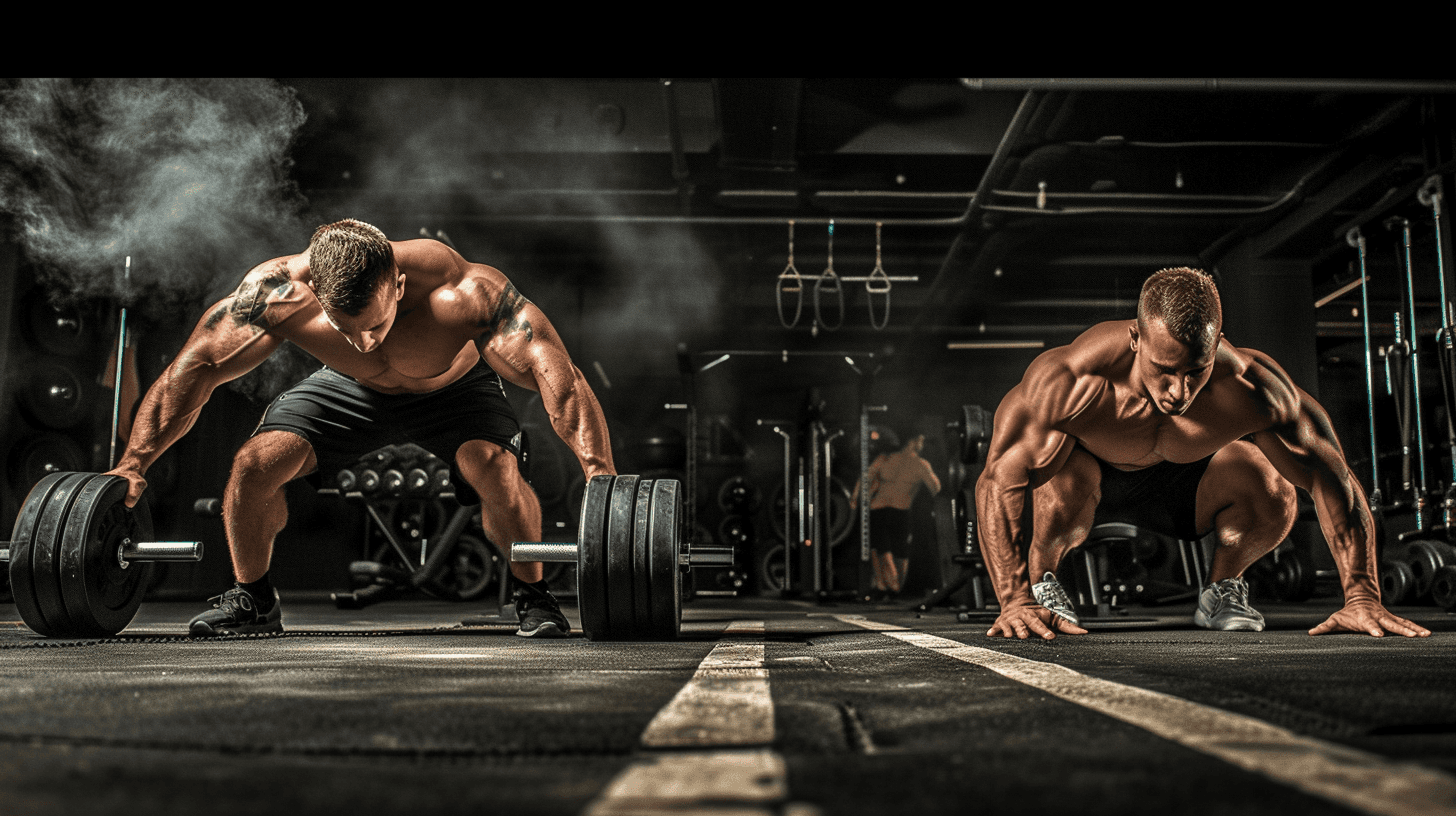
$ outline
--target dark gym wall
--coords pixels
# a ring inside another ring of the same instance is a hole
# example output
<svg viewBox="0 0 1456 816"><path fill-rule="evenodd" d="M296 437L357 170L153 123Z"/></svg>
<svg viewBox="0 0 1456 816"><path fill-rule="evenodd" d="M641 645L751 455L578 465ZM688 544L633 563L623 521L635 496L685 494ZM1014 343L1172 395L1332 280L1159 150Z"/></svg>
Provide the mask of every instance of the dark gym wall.
<svg viewBox="0 0 1456 816"><path fill-rule="evenodd" d="M1234 345L1257 349L1269 355L1287 371L1296 384L1319 399L1319 388L1315 341L1315 313L1310 264L1306 261L1253 258L1239 251L1222 259L1216 268L1224 315L1224 333Z"/></svg>
<svg viewBox="0 0 1456 816"><path fill-rule="evenodd" d="M99 384L110 351L97 343L96 314L84 306L55 306L15 243L0 244L0 360L4 373L0 404L0 461L4 462L3 488L0 492L0 520L8 535L18 510L32 485L48 473L60 470L89 470L102 461L108 449L102 423L109 425L109 412L102 412L102 402L108 402L111 390Z"/></svg>

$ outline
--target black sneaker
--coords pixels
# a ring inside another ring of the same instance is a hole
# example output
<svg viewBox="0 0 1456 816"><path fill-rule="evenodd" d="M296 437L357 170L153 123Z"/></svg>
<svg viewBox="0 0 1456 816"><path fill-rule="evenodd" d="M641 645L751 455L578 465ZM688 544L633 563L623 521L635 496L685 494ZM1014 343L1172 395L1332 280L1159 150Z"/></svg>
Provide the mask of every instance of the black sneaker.
<svg viewBox="0 0 1456 816"><path fill-rule="evenodd" d="M567 637L571 630L570 624L560 610L558 602L550 592L526 587L518 587L514 595L514 601L519 623L517 635L525 637L558 638Z"/></svg>
<svg viewBox="0 0 1456 816"><path fill-rule="evenodd" d="M209 599L213 604L213 608L194 617L189 624L189 634L194 637L213 637L240 634L282 633L283 629L281 618L281 602L275 588L272 607L265 613L258 613L256 601L250 593L238 584L221 595Z"/></svg>

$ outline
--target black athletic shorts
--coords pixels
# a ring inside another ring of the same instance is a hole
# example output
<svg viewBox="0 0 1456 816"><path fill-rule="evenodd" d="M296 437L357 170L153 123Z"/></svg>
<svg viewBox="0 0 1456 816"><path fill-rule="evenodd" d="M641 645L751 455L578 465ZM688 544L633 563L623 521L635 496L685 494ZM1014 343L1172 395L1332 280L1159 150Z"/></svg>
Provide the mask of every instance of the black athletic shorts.
<svg viewBox="0 0 1456 816"><path fill-rule="evenodd" d="M316 488L333 485L337 473L364 455L386 446L413 443L449 463L457 499L462 505L476 505L480 500L461 474L454 459L459 446L470 440L486 440L500 445L520 458L520 426L507 400L500 377L482 360L461 378L437 390L425 393L385 394L366 387L353 378L325 366L279 396L267 408L255 433L278 430L296 434L309 441L317 458L318 468L305 478Z"/></svg>
<svg viewBox="0 0 1456 816"><path fill-rule="evenodd" d="M1196 496L1199 484L1211 460L1210 456L1191 463L1165 462L1136 471L1124 471L1098 460L1101 472L1101 499L1094 516L1094 525L1109 522L1123 522L1184 540L1198 540L1204 531L1197 530L1196 513Z"/></svg>
<svg viewBox="0 0 1456 816"><path fill-rule="evenodd" d="M912 533L910 511L896 508L887 507L871 510L869 526L871 548L880 552L889 553L898 558L908 558L910 541Z"/></svg>

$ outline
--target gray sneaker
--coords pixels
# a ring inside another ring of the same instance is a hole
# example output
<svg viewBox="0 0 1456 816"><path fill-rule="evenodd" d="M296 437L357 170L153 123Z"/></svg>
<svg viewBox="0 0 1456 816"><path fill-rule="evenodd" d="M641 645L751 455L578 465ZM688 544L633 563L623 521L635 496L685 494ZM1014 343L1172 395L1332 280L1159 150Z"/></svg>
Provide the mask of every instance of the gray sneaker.
<svg viewBox="0 0 1456 816"><path fill-rule="evenodd" d="M1032 593L1035 600L1041 605L1072 624L1080 626L1080 621L1074 607L1064 589L1053 572L1046 572L1041 581L1032 585Z"/></svg>
<svg viewBox="0 0 1456 816"><path fill-rule="evenodd" d="M1224 631L1263 631L1265 624L1263 615L1251 607L1248 601L1249 586L1241 576L1212 583L1202 590L1194 620L1195 625L1208 629Z"/></svg>

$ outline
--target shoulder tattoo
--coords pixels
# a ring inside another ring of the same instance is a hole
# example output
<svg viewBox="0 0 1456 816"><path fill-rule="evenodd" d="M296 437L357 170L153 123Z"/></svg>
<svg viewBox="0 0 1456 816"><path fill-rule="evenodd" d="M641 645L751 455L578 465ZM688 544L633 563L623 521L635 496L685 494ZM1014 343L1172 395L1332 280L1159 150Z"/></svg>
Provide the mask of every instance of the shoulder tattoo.
<svg viewBox="0 0 1456 816"><path fill-rule="evenodd" d="M231 303L217 309L209 316L207 324L209 328L216 325L224 316L230 317L237 326L251 325L266 330L274 325L277 315L270 315L268 309L270 299L284 298L291 294L295 284L281 271L271 271L260 277L246 279L235 292Z"/></svg>
<svg viewBox="0 0 1456 816"><path fill-rule="evenodd" d="M477 346L482 347L497 335L522 334L527 342L533 339L533 330L529 320L522 311L529 302L512 284L507 283L492 308L488 309L477 322L478 335L476 341Z"/></svg>

